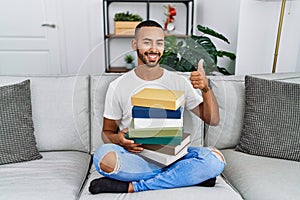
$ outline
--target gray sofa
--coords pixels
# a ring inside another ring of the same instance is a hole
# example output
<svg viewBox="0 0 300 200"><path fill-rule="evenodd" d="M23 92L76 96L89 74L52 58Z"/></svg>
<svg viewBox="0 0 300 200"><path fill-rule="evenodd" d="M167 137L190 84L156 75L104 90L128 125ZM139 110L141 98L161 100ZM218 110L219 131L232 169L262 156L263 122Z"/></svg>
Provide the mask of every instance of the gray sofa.
<svg viewBox="0 0 300 200"><path fill-rule="evenodd" d="M190 187L167 190L149 191L130 194L102 194L92 195L87 191L90 181L101 176L95 170L91 163L93 153L102 142L101 137L103 105L108 84L121 74L104 74L97 76L0 76L0 86L20 82L27 79L31 80L32 111L37 147L44 158L32 161L0 165L0 199L35 199L39 200L54 199L131 199L156 200L209 199L251 199L255 200L266 199L300 199L300 162L245 154L234 150L239 141L243 120L245 102L244 81L244 76L223 76L209 77L211 86L215 93L220 107L221 120L219 126L213 127L208 126L188 111L184 112L184 121L185 131L192 133L192 146L215 146L224 152L227 163L224 173L217 178L216 186L211 188L194 186ZM300 83L300 73L277 74L259 75L259 77L271 79L282 79ZM187 73L181 73L182 76L188 77Z"/></svg>

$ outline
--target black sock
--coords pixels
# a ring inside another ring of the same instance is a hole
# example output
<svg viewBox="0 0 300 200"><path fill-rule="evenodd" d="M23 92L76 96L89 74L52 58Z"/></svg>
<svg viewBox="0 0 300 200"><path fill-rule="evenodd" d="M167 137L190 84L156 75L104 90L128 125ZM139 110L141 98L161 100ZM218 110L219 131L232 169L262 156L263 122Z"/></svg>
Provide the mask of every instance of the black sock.
<svg viewBox="0 0 300 200"><path fill-rule="evenodd" d="M89 189L90 193L94 194L103 193L127 193L128 191L129 182L125 182L108 178L107 177L103 177L101 178L95 179L92 181L91 181Z"/></svg>
<svg viewBox="0 0 300 200"><path fill-rule="evenodd" d="M216 178L215 176L214 178L212 178L198 184L195 185L197 186L210 187L214 187L215 186Z"/></svg>

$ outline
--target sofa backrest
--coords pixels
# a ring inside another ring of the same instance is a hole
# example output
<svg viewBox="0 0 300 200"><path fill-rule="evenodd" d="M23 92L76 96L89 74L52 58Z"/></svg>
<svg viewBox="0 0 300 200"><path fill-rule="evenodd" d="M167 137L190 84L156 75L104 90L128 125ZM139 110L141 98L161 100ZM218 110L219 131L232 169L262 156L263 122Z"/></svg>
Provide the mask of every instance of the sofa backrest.
<svg viewBox="0 0 300 200"><path fill-rule="evenodd" d="M220 122L218 126L210 126L205 123L205 139L204 146L214 146L220 149L233 148L239 143L243 122L245 106L245 93L244 76L213 76L209 78L210 85L217 99L220 111ZM276 80L280 81L289 82L300 83L300 73L276 73L274 74L268 74L252 75L252 76L265 79L272 80Z"/></svg>
<svg viewBox="0 0 300 200"><path fill-rule="evenodd" d="M101 137L103 118L103 114L105 99L106 94L109 83L114 80L122 74L116 73L103 73L105 74L91 76L91 135L91 152L93 153L103 142ZM184 110L184 128L185 132L192 134L192 146L203 146L204 130L204 124L202 120L189 111ZM187 78L189 74L181 73L180 74Z"/></svg>
<svg viewBox="0 0 300 200"><path fill-rule="evenodd" d="M32 76L0 76L0 86L16 83L29 79L31 80L31 92L32 110L34 127L34 131L39 151L68 150L74 150L86 152L89 152L90 148L90 141L89 136L90 132L89 113L89 76Z"/></svg>

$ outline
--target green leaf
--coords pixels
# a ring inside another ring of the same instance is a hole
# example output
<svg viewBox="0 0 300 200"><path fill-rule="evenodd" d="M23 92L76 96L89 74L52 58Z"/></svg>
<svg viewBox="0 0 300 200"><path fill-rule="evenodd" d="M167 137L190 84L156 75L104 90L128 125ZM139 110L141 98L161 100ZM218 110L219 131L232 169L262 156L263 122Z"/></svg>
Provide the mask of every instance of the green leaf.
<svg viewBox="0 0 300 200"><path fill-rule="evenodd" d="M133 14L127 11L125 14L125 12L117 13L114 15L114 21L142 21L143 19L138 15L137 14Z"/></svg>
<svg viewBox="0 0 300 200"><path fill-rule="evenodd" d="M220 57L226 56L227 57L231 59L231 60L235 60L236 59L236 55L233 53L225 51L217 51L217 56Z"/></svg>
<svg viewBox="0 0 300 200"><path fill-rule="evenodd" d="M202 25L197 25L198 30L206 34L213 36L222 40L229 44L230 44L229 40L223 35L215 31L214 30L207 27L201 26Z"/></svg>

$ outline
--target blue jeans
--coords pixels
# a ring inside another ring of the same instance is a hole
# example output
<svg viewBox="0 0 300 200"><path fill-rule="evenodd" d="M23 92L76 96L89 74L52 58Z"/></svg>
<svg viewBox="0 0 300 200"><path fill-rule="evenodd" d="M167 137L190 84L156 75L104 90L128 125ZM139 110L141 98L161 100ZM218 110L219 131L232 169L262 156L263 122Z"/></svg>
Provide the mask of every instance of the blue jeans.
<svg viewBox="0 0 300 200"><path fill-rule="evenodd" d="M209 148L203 147L188 147L188 153L183 158L168 166L162 168L145 160L138 155L129 152L121 146L113 144L104 144L97 149L93 157L93 161L97 171L104 176L122 181L132 182L133 187L135 192L149 190L153 190L175 188L194 185L202 182L206 180L217 176L224 170L225 162L221 161ZM99 165L102 159L108 152L115 152L117 157L117 162L115 170L110 173L108 173L102 170Z"/></svg>

